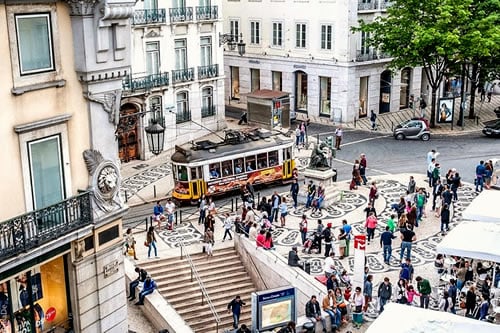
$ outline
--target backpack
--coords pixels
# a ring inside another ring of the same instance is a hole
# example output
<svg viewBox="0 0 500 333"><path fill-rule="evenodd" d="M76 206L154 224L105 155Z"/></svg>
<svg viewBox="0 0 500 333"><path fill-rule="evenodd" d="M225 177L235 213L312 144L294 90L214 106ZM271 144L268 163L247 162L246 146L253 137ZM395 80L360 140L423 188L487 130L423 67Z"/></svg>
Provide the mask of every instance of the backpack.
<svg viewBox="0 0 500 333"><path fill-rule="evenodd" d="M400 278L404 279L408 281L410 280L410 274L411 276L410 268L407 264L403 264L402 267L401 273L400 274Z"/></svg>

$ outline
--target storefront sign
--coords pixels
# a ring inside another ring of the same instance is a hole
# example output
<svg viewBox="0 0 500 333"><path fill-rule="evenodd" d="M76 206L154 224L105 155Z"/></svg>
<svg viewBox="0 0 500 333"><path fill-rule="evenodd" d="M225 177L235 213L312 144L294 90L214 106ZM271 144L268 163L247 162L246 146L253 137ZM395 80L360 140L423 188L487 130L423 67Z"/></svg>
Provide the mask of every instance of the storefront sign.
<svg viewBox="0 0 500 333"><path fill-rule="evenodd" d="M45 320L49 322L54 320L56 315L56 309L54 307L50 307L46 312L45 316Z"/></svg>
<svg viewBox="0 0 500 333"><path fill-rule="evenodd" d="M117 260L115 260L110 263L106 265L104 265L104 277L106 278L118 272L119 270L119 261Z"/></svg>
<svg viewBox="0 0 500 333"><path fill-rule="evenodd" d="M293 68L298 69L306 69L306 65L301 65L295 64L294 63Z"/></svg>

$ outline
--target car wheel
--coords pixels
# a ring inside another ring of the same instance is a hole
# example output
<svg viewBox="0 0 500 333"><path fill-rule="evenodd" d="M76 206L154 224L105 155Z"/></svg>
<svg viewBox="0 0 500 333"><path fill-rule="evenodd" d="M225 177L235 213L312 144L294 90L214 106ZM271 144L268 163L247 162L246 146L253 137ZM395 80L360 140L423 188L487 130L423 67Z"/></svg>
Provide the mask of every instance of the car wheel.
<svg viewBox="0 0 500 333"><path fill-rule="evenodd" d="M425 133L421 135L421 140L424 141L428 141L430 139L430 135L426 133Z"/></svg>
<svg viewBox="0 0 500 333"><path fill-rule="evenodd" d="M404 134L400 133L398 134L397 134L395 138L398 140L403 140L405 138Z"/></svg>

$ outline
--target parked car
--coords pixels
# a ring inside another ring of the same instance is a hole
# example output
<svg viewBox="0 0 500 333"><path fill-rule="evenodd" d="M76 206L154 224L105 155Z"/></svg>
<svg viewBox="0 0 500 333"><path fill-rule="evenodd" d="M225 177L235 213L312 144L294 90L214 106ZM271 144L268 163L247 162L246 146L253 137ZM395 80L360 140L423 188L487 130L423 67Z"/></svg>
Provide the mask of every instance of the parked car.
<svg viewBox="0 0 500 333"><path fill-rule="evenodd" d="M394 138L398 140L409 139L420 139L423 141L428 141L430 138L430 130L426 120L418 119L413 118L398 125L394 129L393 134Z"/></svg>
<svg viewBox="0 0 500 333"><path fill-rule="evenodd" d="M491 121L485 123L485 125L482 131L483 133L484 134L489 137L500 137L500 119L495 120Z"/></svg>
<svg viewBox="0 0 500 333"><path fill-rule="evenodd" d="M496 107L494 110L494 114L495 113L497 118L500 118L500 107Z"/></svg>

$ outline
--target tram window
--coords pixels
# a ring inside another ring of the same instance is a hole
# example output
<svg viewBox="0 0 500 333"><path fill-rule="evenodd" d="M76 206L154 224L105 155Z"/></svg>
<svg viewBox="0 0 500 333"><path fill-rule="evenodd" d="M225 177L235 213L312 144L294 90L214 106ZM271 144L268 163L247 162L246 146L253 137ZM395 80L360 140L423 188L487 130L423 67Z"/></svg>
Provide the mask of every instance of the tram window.
<svg viewBox="0 0 500 333"><path fill-rule="evenodd" d="M274 166L278 165L278 151L271 151L273 152L269 152L269 166Z"/></svg>
<svg viewBox="0 0 500 333"><path fill-rule="evenodd" d="M255 156L249 156L245 158L246 162L245 164L245 168L246 172L254 171L256 169L255 160Z"/></svg>
<svg viewBox="0 0 500 333"><path fill-rule="evenodd" d="M191 180L193 180L198 179L197 172L196 173L196 168L194 167L192 168L190 168L191 174Z"/></svg>
<svg viewBox="0 0 500 333"><path fill-rule="evenodd" d="M232 159L228 161L223 161L222 164L222 175L223 177L232 175L233 173Z"/></svg>
<svg viewBox="0 0 500 333"><path fill-rule="evenodd" d="M239 174L242 173L243 167L243 160L241 159L236 159L238 160L234 160L234 172L235 174Z"/></svg>
<svg viewBox="0 0 500 333"><path fill-rule="evenodd" d="M187 181L188 179L188 175L186 166L178 166L178 176L179 180L183 181Z"/></svg>
<svg viewBox="0 0 500 333"><path fill-rule="evenodd" d="M210 171L210 178L212 179L216 178L220 178L220 164L218 163L213 163L209 165Z"/></svg>
<svg viewBox="0 0 500 333"><path fill-rule="evenodd" d="M267 153L257 154L257 168L259 169L266 168L267 166Z"/></svg>
<svg viewBox="0 0 500 333"><path fill-rule="evenodd" d="M291 159L291 147L290 147L285 150L286 152L286 158L284 159L289 160Z"/></svg>

